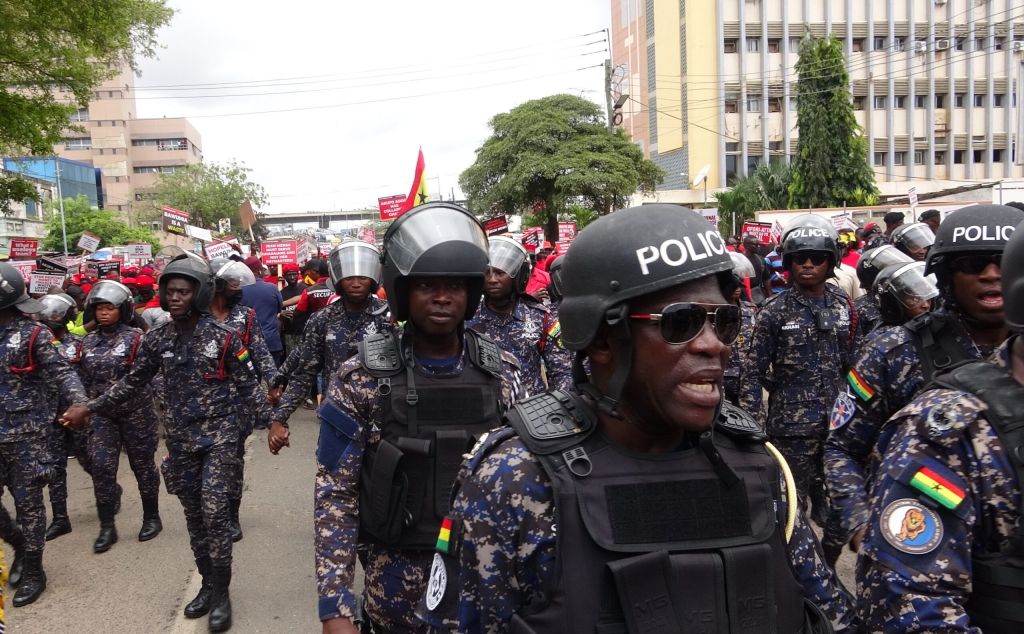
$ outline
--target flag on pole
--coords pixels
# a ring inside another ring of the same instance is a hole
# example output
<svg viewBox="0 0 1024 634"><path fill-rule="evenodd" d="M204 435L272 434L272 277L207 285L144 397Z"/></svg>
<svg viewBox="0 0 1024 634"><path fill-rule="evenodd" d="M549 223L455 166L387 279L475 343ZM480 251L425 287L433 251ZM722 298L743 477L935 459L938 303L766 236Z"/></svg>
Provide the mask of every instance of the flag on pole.
<svg viewBox="0 0 1024 634"><path fill-rule="evenodd" d="M419 205L425 204L429 200L429 196L427 186L427 179L425 173L425 163L422 151L420 147L417 161L413 184L402 208L401 212L403 213Z"/></svg>

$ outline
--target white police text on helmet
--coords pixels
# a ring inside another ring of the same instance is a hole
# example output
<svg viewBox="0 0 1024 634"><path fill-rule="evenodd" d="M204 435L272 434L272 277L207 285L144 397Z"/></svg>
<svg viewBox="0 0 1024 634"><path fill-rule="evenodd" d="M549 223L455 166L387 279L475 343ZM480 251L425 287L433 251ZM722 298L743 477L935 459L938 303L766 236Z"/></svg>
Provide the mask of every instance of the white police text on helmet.
<svg viewBox="0 0 1024 634"><path fill-rule="evenodd" d="M1015 226L1011 225L987 226L989 225L972 225L964 227L956 227L953 232L952 243L955 244L963 242L992 241L1008 241L1015 230Z"/></svg>
<svg viewBox="0 0 1024 634"><path fill-rule="evenodd" d="M812 238L828 238L832 236L826 231L822 229L810 227L800 227L787 232L785 239L787 240L791 239Z"/></svg>
<svg viewBox="0 0 1024 634"><path fill-rule="evenodd" d="M669 266L674 267L680 266L689 261L694 262L705 259L714 255L721 255L726 253L725 243L716 231L711 230L697 234L696 238L699 243L695 248L690 236L683 237L682 240L674 239L665 240L658 246L653 245L642 247L636 251L643 276L650 274L648 265L659 261Z"/></svg>

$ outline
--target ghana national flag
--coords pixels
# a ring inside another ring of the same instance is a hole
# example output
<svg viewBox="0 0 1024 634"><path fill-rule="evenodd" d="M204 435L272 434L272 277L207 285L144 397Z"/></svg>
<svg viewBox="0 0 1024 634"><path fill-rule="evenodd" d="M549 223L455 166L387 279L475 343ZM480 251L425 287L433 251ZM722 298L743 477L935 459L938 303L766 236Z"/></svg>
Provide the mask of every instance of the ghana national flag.
<svg viewBox="0 0 1024 634"><path fill-rule="evenodd" d="M874 397L875 393L874 389L860 376L855 369L851 369L847 376L848 383L856 395L864 401L869 401Z"/></svg>
<svg viewBox="0 0 1024 634"><path fill-rule="evenodd" d="M964 490L928 467L921 466L909 481L911 485L947 508L952 510L957 508L965 496Z"/></svg>

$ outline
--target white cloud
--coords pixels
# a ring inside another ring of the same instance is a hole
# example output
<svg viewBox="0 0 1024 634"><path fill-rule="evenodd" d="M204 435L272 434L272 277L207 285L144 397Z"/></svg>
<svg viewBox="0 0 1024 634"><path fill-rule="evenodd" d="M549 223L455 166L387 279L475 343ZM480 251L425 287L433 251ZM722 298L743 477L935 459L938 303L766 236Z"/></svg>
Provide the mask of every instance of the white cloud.
<svg viewBox="0 0 1024 634"><path fill-rule="evenodd" d="M489 134L488 119L527 100L561 92L579 94L603 105L603 68L579 69L602 64L607 55L604 33L581 37L606 28L610 19L609 0L523 0L512 4L461 0L415 2L177 0L174 22L158 35L164 47L155 59L142 61L137 87L139 117L188 116L201 133L206 161L242 160L254 170L253 176L272 196L266 212L300 211L375 207L377 197L406 192L411 184L418 146L424 150L431 191L459 195L457 176L474 161L475 151ZM285 111L244 116L237 113Z"/></svg>

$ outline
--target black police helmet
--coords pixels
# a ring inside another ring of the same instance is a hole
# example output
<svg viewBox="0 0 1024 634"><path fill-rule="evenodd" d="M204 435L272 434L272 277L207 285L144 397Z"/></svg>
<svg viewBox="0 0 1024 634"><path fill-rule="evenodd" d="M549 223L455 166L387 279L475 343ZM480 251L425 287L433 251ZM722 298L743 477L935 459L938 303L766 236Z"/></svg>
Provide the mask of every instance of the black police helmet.
<svg viewBox="0 0 1024 634"><path fill-rule="evenodd" d="M134 303L132 294L129 288L120 282L113 280L101 280L94 285L86 298L83 321L87 323L95 320L96 307L101 304L110 304L115 306L120 310L119 318L121 323L130 324L134 316Z"/></svg>
<svg viewBox="0 0 1024 634"><path fill-rule="evenodd" d="M959 209L948 216L937 232L934 243L929 250L926 262L926 274L936 274L940 288L948 288L951 279L947 264L959 255L971 253L1002 253L1015 228L1024 221L1024 211L1006 205L974 205Z"/></svg>
<svg viewBox="0 0 1024 634"><path fill-rule="evenodd" d="M565 259L564 254L552 261L548 268L548 271L551 278L551 282L549 292L553 291L552 295L555 300L560 300L564 295L564 287L562 279L562 270Z"/></svg>
<svg viewBox="0 0 1024 634"><path fill-rule="evenodd" d="M924 262L910 261L890 265L883 269L875 281L873 292L876 298L882 322L891 325L900 325L910 318L903 298L912 298L920 300L932 300L940 295L933 275L924 275Z"/></svg>
<svg viewBox="0 0 1024 634"><path fill-rule="evenodd" d="M340 283L343 279L350 277L365 277L371 280L370 293L375 293L379 286L381 278L381 252L375 245L359 240L352 240L343 243L333 249L328 256L327 261L331 286L339 295L343 295Z"/></svg>
<svg viewBox="0 0 1024 634"><path fill-rule="evenodd" d="M44 306L38 301L29 297L26 291L25 281L21 273L10 264L3 261L0 265L0 309L15 307L25 314L34 314L40 312Z"/></svg>
<svg viewBox="0 0 1024 634"><path fill-rule="evenodd" d="M864 251L858 261L856 271L860 287L866 291L871 291L877 277L885 268L894 264L913 262L912 258L891 245L884 245Z"/></svg>
<svg viewBox="0 0 1024 634"><path fill-rule="evenodd" d="M1019 224L1007 244L1003 253L1001 269L1005 319L1009 328L1017 333L1024 332L1024 224Z"/></svg>
<svg viewBox="0 0 1024 634"><path fill-rule="evenodd" d="M531 270L529 253L519 241L505 236L498 236L489 239L489 258L488 265L509 275L513 280L513 293L517 295L524 293L530 278Z"/></svg>
<svg viewBox="0 0 1024 634"><path fill-rule="evenodd" d="M722 285L730 277L733 263L717 230L697 213L670 204L652 204L622 210L603 217L586 227L575 239L565 257L560 277L564 286L564 296L559 308L563 345L572 350L584 350L594 339L602 325L623 318L629 300L714 274ZM620 307L620 316L613 309Z"/></svg>
<svg viewBox="0 0 1024 634"><path fill-rule="evenodd" d="M783 257L784 266L788 269L793 255L799 252L823 252L831 256L831 264L834 268L840 260L839 241L839 236L831 221L815 214L803 214L793 219L787 226L780 243L780 252Z"/></svg>
<svg viewBox="0 0 1024 634"><path fill-rule="evenodd" d="M408 278L428 276L465 278L467 284L467 304L464 319L469 319L475 312L481 299L488 258L488 244L486 234L479 222L468 210L449 202L435 202L418 206L401 216L390 225L383 239L382 265L382 279L392 316L399 321L408 319Z"/></svg>
<svg viewBox="0 0 1024 634"><path fill-rule="evenodd" d="M175 278L181 278L190 281L194 287L191 306L193 311L202 314L208 313L215 288L213 275L208 264L199 256L190 253L186 253L176 257L164 268L159 280L159 293L160 305L163 310L170 310L166 300L166 289L168 281Z"/></svg>

